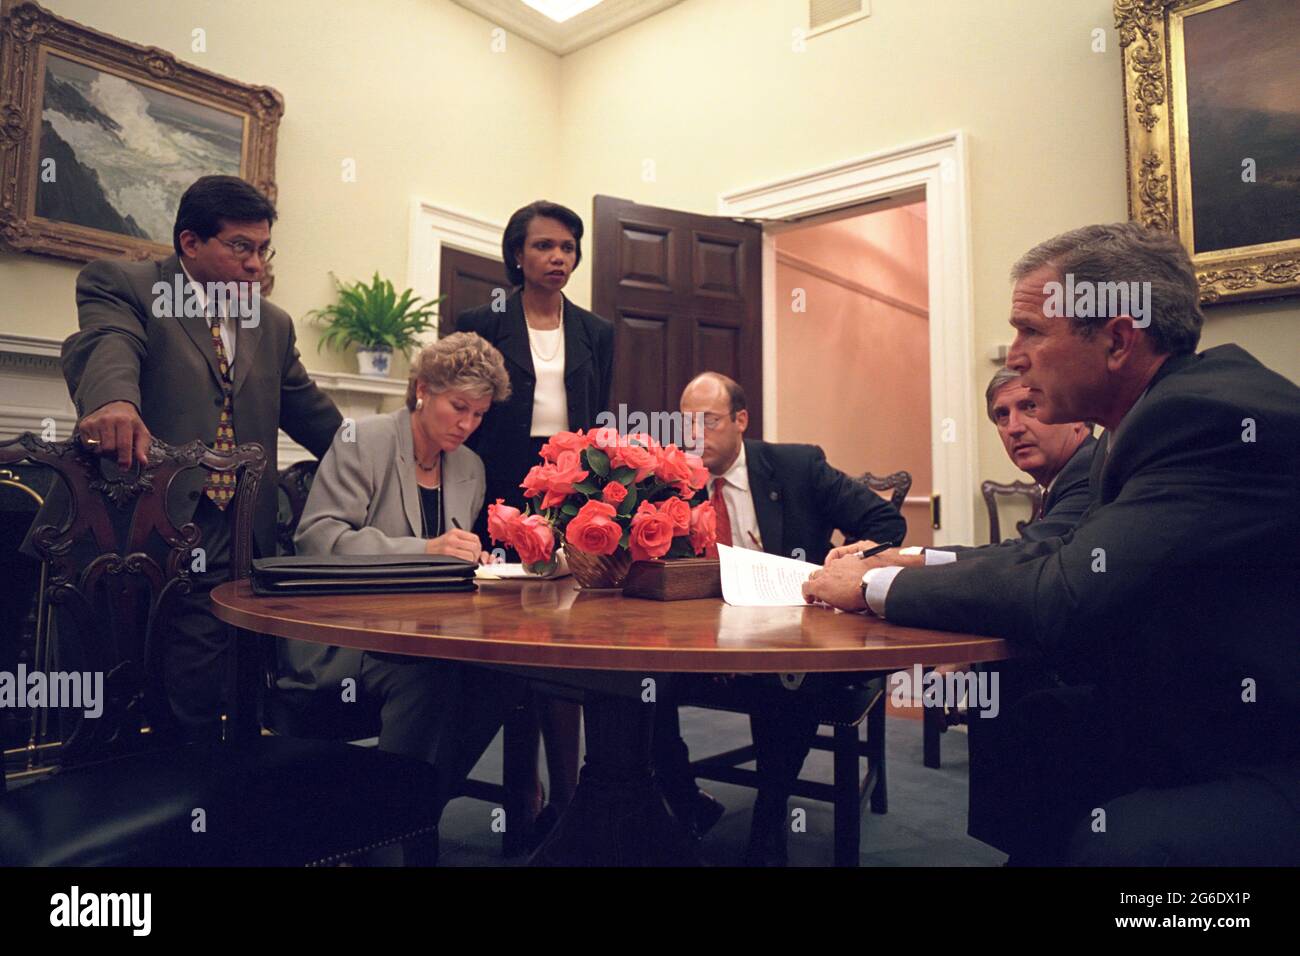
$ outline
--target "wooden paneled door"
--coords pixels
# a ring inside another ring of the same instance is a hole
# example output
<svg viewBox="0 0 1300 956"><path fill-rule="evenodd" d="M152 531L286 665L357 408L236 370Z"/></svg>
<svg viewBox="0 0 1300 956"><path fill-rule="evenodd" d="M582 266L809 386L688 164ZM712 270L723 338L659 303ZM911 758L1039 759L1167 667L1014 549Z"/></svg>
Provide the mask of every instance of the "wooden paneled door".
<svg viewBox="0 0 1300 956"><path fill-rule="evenodd" d="M446 296L439 308L439 337L455 331L456 318L464 311L490 303L496 288L503 288L507 295L513 290L507 278L504 264L499 260L443 245L440 254L440 293Z"/></svg>
<svg viewBox="0 0 1300 956"><path fill-rule="evenodd" d="M623 402L631 412L676 411L681 391L693 376L705 370L719 371L737 380L747 392L751 437L762 437L762 388L761 227L756 224L636 204L630 201L599 195L594 198L594 226L591 244L593 311L615 324L616 338L611 404L613 412Z"/></svg>

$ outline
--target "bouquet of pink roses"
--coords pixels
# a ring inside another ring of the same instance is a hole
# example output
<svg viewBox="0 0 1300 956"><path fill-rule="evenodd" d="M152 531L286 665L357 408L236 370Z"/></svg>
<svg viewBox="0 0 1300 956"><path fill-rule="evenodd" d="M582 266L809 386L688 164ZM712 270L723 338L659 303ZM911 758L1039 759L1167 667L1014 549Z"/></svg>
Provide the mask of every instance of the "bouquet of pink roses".
<svg viewBox="0 0 1300 956"><path fill-rule="evenodd" d="M488 532L493 541L513 546L529 571L545 575L557 566L556 544L590 555L611 556L621 549L629 551L631 560L684 557L701 554L716 542L715 514L707 501L692 508L690 501L709 479L700 457L686 454L675 445L662 446L645 434L620 435L614 428L603 428L590 431L562 432L551 438L540 450L542 462L531 469L521 485L530 501L523 512L499 502L488 506Z"/></svg>

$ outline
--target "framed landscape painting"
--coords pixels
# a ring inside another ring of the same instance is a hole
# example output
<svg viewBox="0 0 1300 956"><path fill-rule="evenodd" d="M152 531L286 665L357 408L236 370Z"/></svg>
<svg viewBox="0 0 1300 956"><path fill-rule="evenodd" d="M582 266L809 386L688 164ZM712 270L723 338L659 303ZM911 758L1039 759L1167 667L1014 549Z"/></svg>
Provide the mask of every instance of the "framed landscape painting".
<svg viewBox="0 0 1300 956"><path fill-rule="evenodd" d="M1114 9L1123 55L1130 218L1153 227L1175 231L1191 255L1205 303L1300 293L1300 72L1300 3L1295 0L1115 0Z"/></svg>
<svg viewBox="0 0 1300 956"><path fill-rule="evenodd" d="M33 2L5 0L0 29L0 236L10 248L84 261L104 257L152 258L171 253L174 216L183 190L203 174L239 175L275 198L274 168L276 131L283 112L283 98L272 88L242 84L180 62L164 51L120 40L54 16Z"/></svg>

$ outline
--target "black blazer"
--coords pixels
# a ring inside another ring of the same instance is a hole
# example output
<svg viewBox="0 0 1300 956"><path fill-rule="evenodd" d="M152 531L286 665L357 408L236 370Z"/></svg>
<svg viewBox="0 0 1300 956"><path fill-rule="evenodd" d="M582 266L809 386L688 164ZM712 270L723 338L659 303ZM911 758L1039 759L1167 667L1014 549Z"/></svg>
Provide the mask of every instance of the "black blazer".
<svg viewBox="0 0 1300 956"><path fill-rule="evenodd" d="M517 506L522 503L522 492L518 485L530 468L538 462L530 433L536 380L522 304L522 292L518 289L506 300L504 312L494 312L489 305L466 311L457 318L456 330L478 333L502 353L510 379L512 394L506 402L493 406L467 444L480 455L485 465L488 504L500 497ZM564 299L565 375L570 430L595 428L597 415L608 408L612 375L614 332L612 324Z"/></svg>
<svg viewBox="0 0 1300 956"><path fill-rule="evenodd" d="M1057 476L1044 499L1041 516L1027 525L1019 538L979 547L955 546L939 546L936 550L956 551L959 560L995 554L1001 549L1061 536L1072 530L1080 521L1092 502L1089 477L1094 453L1098 444L1097 439L1089 434L1080 444Z"/></svg>
<svg viewBox="0 0 1300 956"><path fill-rule="evenodd" d="M1300 751L1294 716L1300 712L1300 662L1295 628L1300 609L1300 389L1233 344L1168 359L1115 435L1104 435L1093 459L1091 506L1074 531L978 560L901 571L891 584L884 609L888 619L899 624L1001 636L1054 662L1090 661L1126 762L1153 786L1206 778L1233 766L1269 762Z"/></svg>
<svg viewBox="0 0 1300 956"><path fill-rule="evenodd" d="M797 548L803 551L802 559L820 565L831 548L831 533L838 528L849 542L866 539L880 542L902 540L906 530L906 519L864 483L829 465L820 446L802 444L780 444L747 438L744 442L749 485L765 552L790 557ZM712 486L712 478L700 495L708 495Z"/></svg>

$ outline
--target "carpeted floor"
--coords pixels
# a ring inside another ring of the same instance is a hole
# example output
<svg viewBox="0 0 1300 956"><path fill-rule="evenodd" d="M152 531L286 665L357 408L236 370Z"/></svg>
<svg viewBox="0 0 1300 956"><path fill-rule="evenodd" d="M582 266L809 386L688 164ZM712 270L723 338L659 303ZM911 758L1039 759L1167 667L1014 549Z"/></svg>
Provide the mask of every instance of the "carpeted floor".
<svg viewBox="0 0 1300 956"><path fill-rule="evenodd" d="M967 787L967 737L956 729L942 736L942 768L935 770L922 766L921 721L889 717L887 724L889 813L882 815L862 813L862 866L997 866L1006 860L1005 855L966 835ZM489 866L522 865L524 858L506 860L500 855L500 834L492 832L493 806L480 801L459 798L447 807L441 824L441 866ZM747 840L753 791L739 787L703 782L704 787L724 804L728 812L702 842L702 855L712 866L738 865ZM748 720L745 716L683 707L682 716L683 734L695 755L724 751L748 743ZM790 803L807 809L807 832L791 833L787 842L792 866L831 866L832 857L832 809L829 804L795 799ZM501 742L498 736L473 774L489 782L500 780ZM814 750L804 767L806 778L831 781L831 754Z"/></svg>

